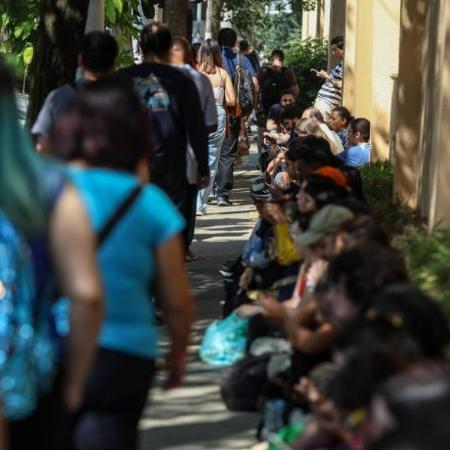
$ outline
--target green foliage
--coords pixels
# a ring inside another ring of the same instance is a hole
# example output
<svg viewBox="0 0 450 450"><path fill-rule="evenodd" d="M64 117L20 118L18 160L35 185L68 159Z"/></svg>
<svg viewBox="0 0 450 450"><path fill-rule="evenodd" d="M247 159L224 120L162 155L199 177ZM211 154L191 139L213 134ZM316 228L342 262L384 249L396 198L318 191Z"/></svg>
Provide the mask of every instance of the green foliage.
<svg viewBox="0 0 450 450"><path fill-rule="evenodd" d="M360 171L363 183L364 194L372 210L373 214L381 220L389 233L394 234L401 233L407 225L418 222L412 210L400 204L393 199L393 184L394 170L392 164L387 161L378 161L363 167Z"/></svg>
<svg viewBox="0 0 450 450"><path fill-rule="evenodd" d="M402 234L397 236L394 240L394 245L405 255L413 282L434 298L440 303L446 314L450 319L450 279L449 275L450 259L450 231L438 230L428 235L423 227L411 226L406 228Z"/></svg>
<svg viewBox="0 0 450 450"><path fill-rule="evenodd" d="M22 76L26 66L30 65L33 54L33 48L31 42L31 37L38 25L38 5L36 0L12 0L0 2L0 53L8 54L9 60L14 61L14 67L18 75Z"/></svg>
<svg viewBox="0 0 450 450"><path fill-rule="evenodd" d="M318 70L327 68L328 52L328 44L326 40L318 38L316 39L307 39L302 41L299 36L293 38L288 42L285 61L285 64L293 69L298 81L300 89L300 99L307 104L312 104L323 81L310 71L311 67Z"/></svg>
<svg viewBox="0 0 450 450"><path fill-rule="evenodd" d="M450 231L438 230L428 234L426 229L419 221L416 215L408 208L393 200L393 165L389 162L375 162L361 169L365 196L374 213L380 220L386 229L393 237L393 245L405 256L411 277L414 283L439 302L446 314L450 319L450 279L449 275L450 261Z"/></svg>
<svg viewBox="0 0 450 450"><path fill-rule="evenodd" d="M255 45L258 50L268 57L273 49L278 49L287 50L287 43L295 39L299 40L301 35L301 29L298 12L290 11L291 12L285 11L280 13L267 15L263 22L261 24L255 31L254 35L256 39Z"/></svg>

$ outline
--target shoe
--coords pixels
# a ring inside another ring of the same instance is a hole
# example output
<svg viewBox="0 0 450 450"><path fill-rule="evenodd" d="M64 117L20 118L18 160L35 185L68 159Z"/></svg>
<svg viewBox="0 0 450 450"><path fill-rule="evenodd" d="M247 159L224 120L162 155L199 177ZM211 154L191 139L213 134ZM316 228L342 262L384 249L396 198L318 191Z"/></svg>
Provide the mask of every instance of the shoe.
<svg viewBox="0 0 450 450"><path fill-rule="evenodd" d="M226 206L230 206L231 204L231 203L227 197L223 196L218 196L217 199L217 206L221 207Z"/></svg>
<svg viewBox="0 0 450 450"><path fill-rule="evenodd" d="M196 215L198 216L202 216L206 215L206 209L200 209L196 211Z"/></svg>
<svg viewBox="0 0 450 450"><path fill-rule="evenodd" d="M271 194L264 183L262 182L257 181L257 182L252 183L250 187L250 195L255 198L263 200L268 200L271 198Z"/></svg>
<svg viewBox="0 0 450 450"><path fill-rule="evenodd" d="M198 259L198 257L189 249L188 249L185 257L185 261L188 262L197 261Z"/></svg>
<svg viewBox="0 0 450 450"><path fill-rule="evenodd" d="M233 278L234 273L232 272L227 271L223 270L219 270L219 274L224 278L228 279Z"/></svg>
<svg viewBox="0 0 450 450"><path fill-rule="evenodd" d="M213 194L209 195L207 202L209 203L213 203L217 201L217 196Z"/></svg>

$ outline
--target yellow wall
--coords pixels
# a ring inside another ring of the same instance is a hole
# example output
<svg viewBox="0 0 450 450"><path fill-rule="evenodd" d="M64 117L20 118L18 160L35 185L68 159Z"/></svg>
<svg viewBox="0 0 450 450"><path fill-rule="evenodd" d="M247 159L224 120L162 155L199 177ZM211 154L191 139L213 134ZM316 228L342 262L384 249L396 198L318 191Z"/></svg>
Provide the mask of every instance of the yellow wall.
<svg viewBox="0 0 450 450"><path fill-rule="evenodd" d="M355 116L368 118L372 125L372 151L374 159L387 159L389 155L389 142L390 116L394 83L392 77L398 71L398 56L400 0L347 0L345 37L346 43L343 103Z"/></svg>
<svg viewBox="0 0 450 450"><path fill-rule="evenodd" d="M424 74L423 57L426 52L424 47L426 23L427 0L403 0L401 15L401 25L398 80L397 111L397 123L394 146L395 160L395 194L401 201L414 208L418 205L417 186L417 175L419 163L419 151L421 140L421 128L424 97Z"/></svg>
<svg viewBox="0 0 450 450"><path fill-rule="evenodd" d="M394 194L406 204L419 210L428 220L429 229L438 226L450 227L450 128L447 121L450 116L450 0L323 0L324 12L308 13L310 22L316 27L303 30L313 37L327 34L323 27L329 27L328 36L335 35L345 14L345 54L343 104L349 108L354 115L367 117L372 122L372 146L374 159L391 159L395 165ZM330 23L322 19L321 14L330 15Z"/></svg>

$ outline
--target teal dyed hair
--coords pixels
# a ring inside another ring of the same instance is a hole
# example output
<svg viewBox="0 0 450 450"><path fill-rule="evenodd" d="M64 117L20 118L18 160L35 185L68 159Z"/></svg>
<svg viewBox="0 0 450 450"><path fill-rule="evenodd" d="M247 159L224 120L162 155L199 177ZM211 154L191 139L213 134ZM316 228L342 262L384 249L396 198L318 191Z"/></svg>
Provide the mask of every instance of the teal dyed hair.
<svg viewBox="0 0 450 450"><path fill-rule="evenodd" d="M9 218L12 222L26 233L31 234L42 232L46 224L46 197L41 158L35 151L25 130L20 125L15 100L12 77L0 58L0 208Z"/></svg>

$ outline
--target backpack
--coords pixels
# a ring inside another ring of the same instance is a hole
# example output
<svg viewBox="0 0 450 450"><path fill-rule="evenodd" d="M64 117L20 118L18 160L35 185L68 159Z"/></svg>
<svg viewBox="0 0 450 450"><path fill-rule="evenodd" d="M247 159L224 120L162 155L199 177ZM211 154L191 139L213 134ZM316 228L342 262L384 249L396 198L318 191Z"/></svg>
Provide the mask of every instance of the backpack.
<svg viewBox="0 0 450 450"><path fill-rule="evenodd" d="M238 54L238 59L235 72L233 79L233 84L235 89L237 101L242 117L250 114L254 107L255 97L254 87L251 75L248 71L244 69L244 57L242 54Z"/></svg>
<svg viewBox="0 0 450 450"><path fill-rule="evenodd" d="M257 411L259 401L268 380L267 375L267 368L271 355L267 353L259 356L248 355L243 359L231 367L224 370L220 387L220 391L223 402L230 411Z"/></svg>
<svg viewBox="0 0 450 450"><path fill-rule="evenodd" d="M287 68L283 67L279 70L275 70L270 67L265 67L266 75L262 84L261 89L261 102L264 110L267 114L269 110L272 106L280 101L281 92L289 87L286 81L286 72Z"/></svg>
<svg viewBox="0 0 450 450"><path fill-rule="evenodd" d="M31 414L36 406L41 392L47 392L51 389L56 371L56 363L58 351L58 342L51 328L50 308L45 308L45 295L37 302L39 288L36 283L31 247L23 235L4 214L0 212L0 377L0 396L3 406L3 413L8 420L20 420Z"/></svg>

